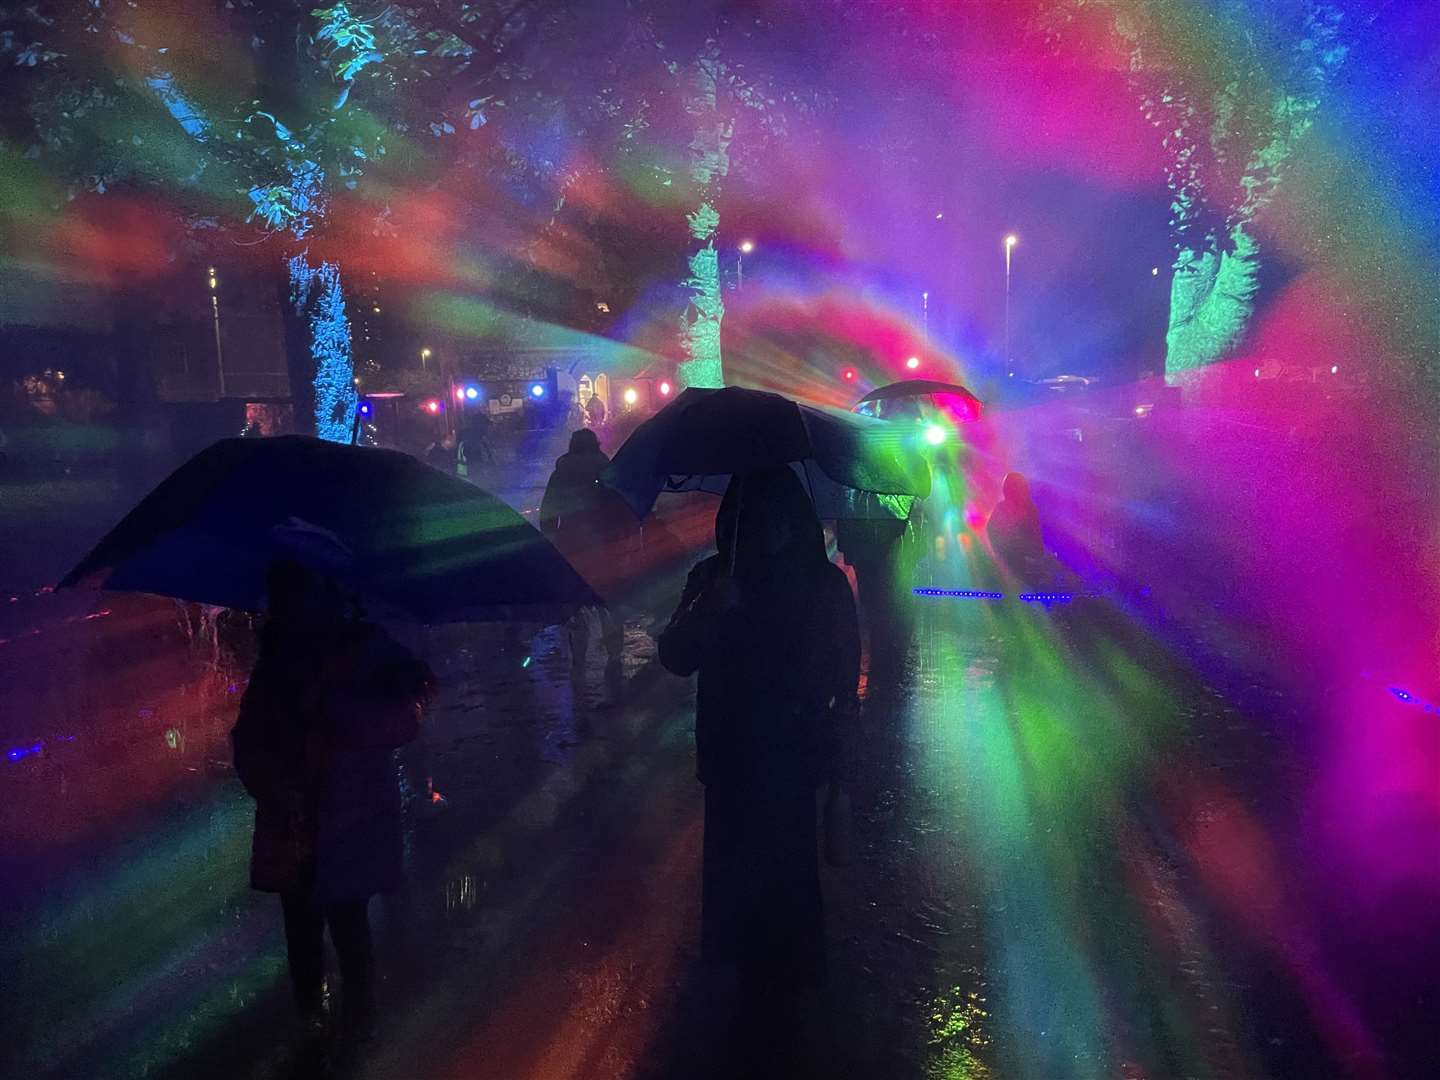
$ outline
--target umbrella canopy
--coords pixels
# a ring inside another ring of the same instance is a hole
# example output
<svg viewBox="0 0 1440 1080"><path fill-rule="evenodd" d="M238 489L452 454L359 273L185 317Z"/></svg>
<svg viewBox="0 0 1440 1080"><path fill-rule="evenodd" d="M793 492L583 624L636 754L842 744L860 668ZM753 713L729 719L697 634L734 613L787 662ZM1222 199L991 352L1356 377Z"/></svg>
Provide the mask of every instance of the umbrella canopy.
<svg viewBox="0 0 1440 1080"><path fill-rule="evenodd" d="M195 456L139 503L61 582L62 587L84 583L252 611L263 610L267 569L275 559L291 558L331 573L364 597L410 617L429 622L535 618L547 621L562 618L573 608L601 602L588 585L539 531L498 498L397 451L343 445L297 436L222 440Z"/></svg>
<svg viewBox="0 0 1440 1080"><path fill-rule="evenodd" d="M900 381L875 388L859 400L856 405L891 399L937 395L948 395L958 397L973 405L976 416L983 402L965 386L932 380L912 379Z"/></svg>
<svg viewBox="0 0 1440 1080"><path fill-rule="evenodd" d="M603 478L641 517L650 511L661 491L702 490L722 493L731 476L790 464L802 476L822 518L885 515L903 517L909 512L909 498L929 494L929 466L910 438L899 427L848 413L802 404L769 392L727 386L722 389L689 388L638 428L616 453ZM879 500L859 497L857 492L908 498Z"/></svg>

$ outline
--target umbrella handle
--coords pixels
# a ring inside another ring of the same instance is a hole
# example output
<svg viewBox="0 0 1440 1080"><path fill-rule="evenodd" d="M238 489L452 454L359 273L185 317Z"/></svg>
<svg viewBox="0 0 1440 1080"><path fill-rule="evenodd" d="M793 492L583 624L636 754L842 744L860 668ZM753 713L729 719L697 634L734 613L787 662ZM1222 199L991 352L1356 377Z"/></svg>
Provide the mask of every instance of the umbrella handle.
<svg viewBox="0 0 1440 1080"><path fill-rule="evenodd" d="M735 574L739 542L739 533L743 507L744 487L742 479L736 501L735 524L729 561L728 576L733 580Z"/></svg>

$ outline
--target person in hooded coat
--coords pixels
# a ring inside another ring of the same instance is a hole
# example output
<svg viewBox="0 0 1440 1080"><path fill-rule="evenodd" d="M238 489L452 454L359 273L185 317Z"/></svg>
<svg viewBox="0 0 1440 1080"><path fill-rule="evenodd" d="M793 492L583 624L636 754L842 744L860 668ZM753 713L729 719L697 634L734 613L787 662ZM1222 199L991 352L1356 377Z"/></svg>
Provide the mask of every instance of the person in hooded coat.
<svg viewBox="0 0 1440 1080"><path fill-rule="evenodd" d="M1035 583L1045 577L1046 554L1038 511L1031 496L1028 481L1019 472L1010 472L1005 476L1002 486L1002 500L991 513L986 526L988 540L1001 570L1009 576L1024 583Z"/></svg>
<svg viewBox="0 0 1440 1080"><path fill-rule="evenodd" d="M292 983L301 1017L314 1024L323 1018L325 990L324 930L328 926L341 968L347 1024L364 1028L373 1005L374 964L367 910L370 896L398 887L403 875L403 806L395 749L418 736L420 713L434 690L430 669L372 623L360 620L338 585L296 563L283 561L272 566L269 577L269 617L261 633L259 656L240 706L231 741L237 775L257 804L251 863L251 887L280 895Z"/></svg>
<svg viewBox="0 0 1440 1080"><path fill-rule="evenodd" d="M675 675L699 674L696 722L697 776L705 788L702 905L704 958L736 965L750 984L802 986L821 980L825 968L817 851L816 790L840 769L842 739L856 707L860 649L854 599L844 573L828 561L822 530L802 485L791 470L784 468L732 478L716 520L717 553L692 569L677 609L658 641L660 662Z"/></svg>
<svg viewBox="0 0 1440 1080"><path fill-rule="evenodd" d="M892 686L903 669L914 632L911 591L920 545L917 524L922 512L917 500L907 519L879 518L838 520L835 529L837 547L847 563L854 568L860 611L867 626L870 658L868 684L872 689Z"/></svg>
<svg viewBox="0 0 1440 1080"><path fill-rule="evenodd" d="M602 484L599 477L611 460L604 454L594 431L584 427L572 433L568 451L558 459L541 501L540 528L600 596L609 599L627 578L639 524L619 495ZM618 670L623 642L623 624L605 607L597 610L610 667ZM573 668L583 670L590 634L590 613L582 611L568 625Z"/></svg>

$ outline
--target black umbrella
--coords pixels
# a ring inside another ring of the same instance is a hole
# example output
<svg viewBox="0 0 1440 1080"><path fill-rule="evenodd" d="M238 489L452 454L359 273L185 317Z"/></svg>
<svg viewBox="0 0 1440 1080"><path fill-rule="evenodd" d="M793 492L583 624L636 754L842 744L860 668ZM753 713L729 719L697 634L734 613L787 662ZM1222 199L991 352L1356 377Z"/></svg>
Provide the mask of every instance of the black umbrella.
<svg viewBox="0 0 1440 1080"><path fill-rule="evenodd" d="M702 490L722 493L731 476L789 464L801 474L822 518L907 516L911 498L929 494L930 472L913 436L895 426L849 413L798 403L769 392L730 387L721 389L690 388L640 426L618 450L603 478L641 517L649 512L661 491ZM864 492L885 498L864 498Z"/></svg>
<svg viewBox="0 0 1440 1080"><path fill-rule="evenodd" d="M912 379L900 381L875 388L864 396L857 404L901 398L923 397L933 395L949 395L962 398L970 408L972 415L977 416L983 404L980 399L964 386L932 380Z"/></svg>
<svg viewBox="0 0 1440 1080"><path fill-rule="evenodd" d="M400 452L291 437L222 440L192 458L136 506L61 582L62 587L86 582L116 590L145 592L255 612L264 607L266 571L274 560L287 557L322 566L365 597L405 615L428 622L532 618L555 621L575 607L599 603L599 598L542 534L500 499Z"/></svg>

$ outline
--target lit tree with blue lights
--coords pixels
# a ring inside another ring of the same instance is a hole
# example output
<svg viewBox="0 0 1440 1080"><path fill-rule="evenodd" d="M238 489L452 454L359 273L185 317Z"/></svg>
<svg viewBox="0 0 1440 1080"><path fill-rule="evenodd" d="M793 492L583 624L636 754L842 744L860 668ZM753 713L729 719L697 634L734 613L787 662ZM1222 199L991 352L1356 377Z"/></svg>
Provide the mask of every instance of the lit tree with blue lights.
<svg viewBox="0 0 1440 1080"><path fill-rule="evenodd" d="M187 12L139 1L71 0L0 12L0 81L7 103L3 149L7 159L27 161L48 180L61 176L62 197L124 188L160 190L195 226L212 229L241 218L281 251L293 313L291 382L299 419L308 414L321 438L349 441L357 399L341 268L335 260L312 257L312 240L323 230L332 196L356 185L389 151L420 134L436 140L454 134L458 123L478 127L498 93L474 93L466 99L433 88L455 82L502 85L516 74L507 50L532 30L516 3L395 5L363 18L345 2L314 10L307 4L245 0L199 4Z"/></svg>

